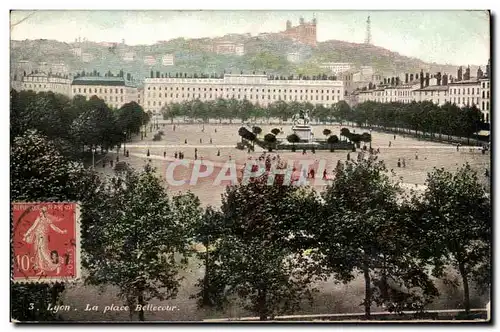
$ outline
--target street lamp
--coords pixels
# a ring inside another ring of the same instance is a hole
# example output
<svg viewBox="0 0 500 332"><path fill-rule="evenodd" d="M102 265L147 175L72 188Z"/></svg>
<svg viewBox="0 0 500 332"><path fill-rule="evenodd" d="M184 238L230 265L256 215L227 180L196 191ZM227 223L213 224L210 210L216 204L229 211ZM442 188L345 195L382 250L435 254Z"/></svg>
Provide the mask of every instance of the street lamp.
<svg viewBox="0 0 500 332"><path fill-rule="evenodd" d="M370 143L369 141L370 145L370 150L372 147L372 128L370 128Z"/></svg>
<svg viewBox="0 0 500 332"><path fill-rule="evenodd" d="M93 147L91 148L92 152L92 168L95 169L95 148Z"/></svg>
<svg viewBox="0 0 500 332"><path fill-rule="evenodd" d="M124 133L124 139L123 146L124 144L123 149L123 154L125 157L126 153L126 146L127 134L125 130Z"/></svg>

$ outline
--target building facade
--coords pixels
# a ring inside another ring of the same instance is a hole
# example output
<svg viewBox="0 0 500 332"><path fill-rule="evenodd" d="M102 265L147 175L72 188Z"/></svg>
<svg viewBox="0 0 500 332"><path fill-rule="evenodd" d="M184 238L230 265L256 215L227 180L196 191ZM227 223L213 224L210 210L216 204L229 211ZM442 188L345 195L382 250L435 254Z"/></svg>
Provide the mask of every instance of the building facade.
<svg viewBox="0 0 500 332"><path fill-rule="evenodd" d="M323 63L318 67L328 69L333 73L340 73L348 71L352 68L352 63L340 63L331 62L327 63Z"/></svg>
<svg viewBox="0 0 500 332"><path fill-rule="evenodd" d="M245 51L244 44L240 43L237 43L229 41L219 41L214 43L213 47L213 51L218 54L234 55L243 56Z"/></svg>
<svg viewBox="0 0 500 332"><path fill-rule="evenodd" d="M344 90L342 81L322 80L271 80L265 75L226 75L222 78L145 78L144 83L144 97L143 106L146 111L159 112L163 106L172 103L198 99L202 101L215 100L220 98L225 99L247 100L254 104L265 106L280 100L286 101L309 102L313 104L320 104L328 107L344 99Z"/></svg>
<svg viewBox="0 0 500 332"><path fill-rule="evenodd" d="M280 33L281 35L299 42L315 47L317 44L317 37L316 33L317 21L315 17L311 22L305 22L303 18L300 18L298 26L292 26L291 20L286 22L286 30Z"/></svg>
<svg viewBox="0 0 500 332"><path fill-rule="evenodd" d="M428 86L420 89L417 89L412 92L413 96L413 100L417 102L428 101L432 102L437 105L441 106L450 101L449 92L449 86L437 85Z"/></svg>
<svg viewBox="0 0 500 332"><path fill-rule="evenodd" d="M123 77L78 77L73 80L71 84L71 91L72 97L79 95L84 96L87 100L94 96L96 96L104 101L110 107L118 109L124 104L134 101L138 102L138 90L136 86L130 82L127 82Z"/></svg>
<svg viewBox="0 0 500 332"><path fill-rule="evenodd" d="M491 122L490 111L490 80L487 76L483 78L479 79L480 89L480 95L478 107L481 111L483 115L483 118L484 122L489 123Z"/></svg>
<svg viewBox="0 0 500 332"><path fill-rule="evenodd" d="M167 54L162 57L162 65L165 66L173 66L174 64L174 55L172 54Z"/></svg>
<svg viewBox="0 0 500 332"><path fill-rule="evenodd" d="M22 83L21 90L31 90L35 92L47 92L52 91L53 93L57 93L65 95L71 97L70 89L71 81L67 76L61 76L53 74L41 73L36 72L32 74L27 75L22 78Z"/></svg>
<svg viewBox="0 0 500 332"><path fill-rule="evenodd" d="M449 90L450 102L455 104L459 107L472 106L476 106L479 108L481 94L480 89L480 84L479 80L475 79L470 79L468 80L457 81L449 83Z"/></svg>

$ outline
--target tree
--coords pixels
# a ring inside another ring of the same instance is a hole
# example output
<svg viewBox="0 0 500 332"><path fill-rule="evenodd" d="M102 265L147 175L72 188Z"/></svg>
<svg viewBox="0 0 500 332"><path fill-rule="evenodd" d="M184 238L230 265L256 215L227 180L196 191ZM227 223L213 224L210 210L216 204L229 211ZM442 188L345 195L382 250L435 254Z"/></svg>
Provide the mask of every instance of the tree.
<svg viewBox="0 0 500 332"><path fill-rule="evenodd" d="M454 174L443 169L436 169L428 175L426 191L420 199L415 199L416 214L414 219L415 239L421 239L421 256L433 264L433 274L438 277L443 275L445 265L449 264L458 270L461 276L464 295L463 305L466 313L470 313L469 290L469 281L476 276L481 276L480 271L490 265L492 217L490 200L484 188L478 180L477 173L473 171L470 165L466 164ZM482 278L487 282L488 278Z"/></svg>
<svg viewBox="0 0 500 332"><path fill-rule="evenodd" d="M262 128L258 127L259 126L255 126L253 127L252 128L252 132L256 135L260 135L262 132Z"/></svg>
<svg viewBox="0 0 500 332"><path fill-rule="evenodd" d="M330 146L330 150L331 152L335 151L333 149L333 145L338 143L339 142L339 138L335 135L332 135L328 137L327 142Z"/></svg>
<svg viewBox="0 0 500 332"><path fill-rule="evenodd" d="M78 201L84 204L92 197L101 196L96 190L99 184L99 177L90 170L83 167L80 163L76 163L65 158L58 150L55 144L51 142L44 136L33 130L29 130L21 136L17 136L12 142L10 154L10 191L11 201ZM59 319L58 315L47 309L49 303L53 306L60 303L60 295L65 289L64 283L56 283L52 285L42 284L11 284L11 317L21 321L51 321ZM33 303L38 310L29 310L29 303Z"/></svg>
<svg viewBox="0 0 500 332"><path fill-rule="evenodd" d="M271 133L269 133L264 136L264 140L266 143L268 147L268 150L271 152L273 148L274 147L277 140L275 135Z"/></svg>
<svg viewBox="0 0 500 332"><path fill-rule="evenodd" d="M83 265L88 271L87 283L97 285L110 284L118 287L120 296L131 309L130 314L137 310L141 322L145 320L143 306L151 299L156 298L161 300L174 297L177 293L181 278L178 274L179 270L187 264L188 247L186 226L187 220L178 217L178 213L169 199L159 179L148 165L142 173L129 172L120 177L116 177L102 186L102 190L109 192L107 196L88 205L83 210L82 246L86 253L83 260Z"/></svg>
<svg viewBox="0 0 500 332"><path fill-rule="evenodd" d="M350 133L349 129L344 127L345 128L341 128L340 135L345 137L347 138L350 134Z"/></svg>
<svg viewBox="0 0 500 332"><path fill-rule="evenodd" d="M135 102L131 102L123 105L118 111L117 118L117 122L121 130L121 131L125 131L128 139L132 133L136 134L140 132L140 129L143 124L145 113L142 107Z"/></svg>
<svg viewBox="0 0 500 332"><path fill-rule="evenodd" d="M325 128L323 131L323 135L326 136L332 135L330 134L332 133L330 129Z"/></svg>
<svg viewBox="0 0 500 332"><path fill-rule="evenodd" d="M273 128L271 131L272 134L276 136L277 135L282 131L278 128Z"/></svg>
<svg viewBox="0 0 500 332"><path fill-rule="evenodd" d="M238 133L242 138L250 141L254 141L256 139L256 135L252 132L251 132L247 129L244 127L240 127L238 131Z"/></svg>
<svg viewBox="0 0 500 332"><path fill-rule="evenodd" d="M341 126L343 121L347 121L351 120L351 113L352 111L350 106L343 100L342 100L336 103L335 114L335 115Z"/></svg>
<svg viewBox="0 0 500 332"><path fill-rule="evenodd" d="M202 217L195 219L195 223L192 228L193 236L194 240L203 245L203 250L197 252L198 258L202 261L205 268L205 273L203 278L199 280L197 285L201 290L194 297L199 299L198 303L199 307L209 307L216 306L222 308L226 302L222 295L225 287L224 280L221 279L221 276L213 272L217 267L216 254L215 256L216 247L223 235L224 228L223 217L220 211L218 211L209 206L205 210Z"/></svg>
<svg viewBox="0 0 500 332"><path fill-rule="evenodd" d="M319 250L312 257L321 260L335 275L338 280L349 283L354 277L353 271L361 271L365 281L365 298L363 303L365 308L365 317L370 318L372 302L383 303L388 300L384 287L389 279L406 286L408 297L419 298L418 293L409 293L414 287L421 288L422 298L431 298L436 295L436 290L432 283L424 272L424 265L415 260L411 249L412 237L408 236L409 228L406 218L398 204L400 188L389 180L383 163L364 159L356 163L348 160L343 167L337 168L335 178L323 194L324 206L315 226L310 226ZM381 285L379 294L374 293L374 285Z"/></svg>
<svg viewBox="0 0 500 332"><path fill-rule="evenodd" d="M292 151L295 152L295 143L299 143L300 141L300 137L296 134L294 133L288 136L287 137L287 141L291 143L292 143Z"/></svg>
<svg viewBox="0 0 500 332"><path fill-rule="evenodd" d="M313 290L309 284L316 279L318 266L304 255L299 239L303 237L301 232L315 208L316 199L314 193L295 186L286 185L279 181L269 185L267 176L263 176L246 184L228 187L223 197L222 206L225 228L224 234L216 245L217 263L214 271L224 282L226 288L223 298L234 294L239 296L244 302L244 307L258 315L261 320L266 320L275 316L298 308L302 298L310 298ZM293 213L299 205L305 214Z"/></svg>

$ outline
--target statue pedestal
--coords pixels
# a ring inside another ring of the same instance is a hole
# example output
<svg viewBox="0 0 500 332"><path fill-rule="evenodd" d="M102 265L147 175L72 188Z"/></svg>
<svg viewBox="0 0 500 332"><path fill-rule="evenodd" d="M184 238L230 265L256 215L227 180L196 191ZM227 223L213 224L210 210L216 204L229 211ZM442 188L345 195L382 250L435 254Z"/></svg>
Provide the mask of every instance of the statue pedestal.
<svg viewBox="0 0 500 332"><path fill-rule="evenodd" d="M293 132L301 139L301 141L311 142L313 137L312 132L311 126L307 125L294 125L292 128Z"/></svg>

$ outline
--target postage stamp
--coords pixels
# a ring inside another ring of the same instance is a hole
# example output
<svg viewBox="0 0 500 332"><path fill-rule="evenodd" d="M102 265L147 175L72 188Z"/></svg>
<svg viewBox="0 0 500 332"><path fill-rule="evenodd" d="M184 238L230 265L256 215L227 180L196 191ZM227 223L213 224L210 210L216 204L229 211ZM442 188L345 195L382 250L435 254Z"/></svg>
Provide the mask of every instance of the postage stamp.
<svg viewBox="0 0 500 332"><path fill-rule="evenodd" d="M13 202L12 207L13 228L12 235L12 252L13 256L12 273L12 281L17 282L34 282L38 283L68 281L75 281L79 276L80 267L79 222L79 204L70 202Z"/></svg>

